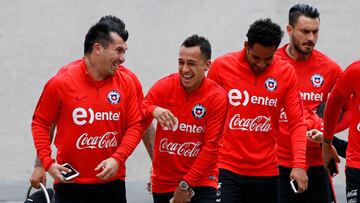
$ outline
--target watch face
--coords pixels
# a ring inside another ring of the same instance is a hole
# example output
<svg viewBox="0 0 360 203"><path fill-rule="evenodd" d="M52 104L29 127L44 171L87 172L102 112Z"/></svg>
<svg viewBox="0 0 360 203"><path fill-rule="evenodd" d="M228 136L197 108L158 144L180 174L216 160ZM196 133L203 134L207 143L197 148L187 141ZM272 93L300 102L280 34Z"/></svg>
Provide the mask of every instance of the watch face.
<svg viewBox="0 0 360 203"><path fill-rule="evenodd" d="M181 181L180 184L180 188L183 190L188 190L189 186L188 185L185 181Z"/></svg>

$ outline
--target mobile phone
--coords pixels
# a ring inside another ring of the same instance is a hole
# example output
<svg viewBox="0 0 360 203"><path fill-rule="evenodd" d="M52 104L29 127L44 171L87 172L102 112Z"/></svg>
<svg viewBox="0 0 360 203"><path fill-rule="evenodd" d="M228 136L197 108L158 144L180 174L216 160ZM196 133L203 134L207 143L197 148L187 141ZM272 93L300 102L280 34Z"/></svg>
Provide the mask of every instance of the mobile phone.
<svg viewBox="0 0 360 203"><path fill-rule="evenodd" d="M328 166L328 171L329 169L330 176L334 177L335 176L339 173L338 167L336 162L335 159L331 159Z"/></svg>
<svg viewBox="0 0 360 203"><path fill-rule="evenodd" d="M71 170L71 172L69 172L61 171L61 175L63 176L65 180L70 180L78 176L79 176L80 173L72 167L69 163L66 163L62 165L62 166L67 168Z"/></svg>
<svg viewBox="0 0 360 203"><path fill-rule="evenodd" d="M298 189L298 185L296 181L297 180L291 180L290 183L291 187L294 192L295 193L299 193Z"/></svg>
<svg viewBox="0 0 360 203"><path fill-rule="evenodd" d="M191 199L195 194L195 193L192 188L190 188L191 196L190 195Z"/></svg>

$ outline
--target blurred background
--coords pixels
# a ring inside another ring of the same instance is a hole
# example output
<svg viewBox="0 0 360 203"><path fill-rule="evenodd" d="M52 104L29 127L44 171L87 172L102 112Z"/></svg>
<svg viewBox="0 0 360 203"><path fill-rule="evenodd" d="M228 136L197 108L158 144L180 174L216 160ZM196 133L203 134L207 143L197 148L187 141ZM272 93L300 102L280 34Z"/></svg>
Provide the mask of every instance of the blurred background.
<svg viewBox="0 0 360 203"><path fill-rule="evenodd" d="M242 49L246 32L251 23L260 18L270 17L285 30L289 8L299 2L292 0L259 0L255 1L235 0L218 1L214 0L150 0L107 0L103 1L87 0L42 0L14 0L10 1L0 0L0 68L1 72L0 77L0 144L0 201L23 201L29 183L29 179L34 163L35 152L32 139L30 126L33 111L44 85L62 66L83 56L83 43L86 32L102 16L110 14L117 16L124 20L130 34L125 65L136 73L142 83L145 94L154 82L172 72L177 71L177 60L179 48L184 39L194 33L205 36L210 40L213 50L213 59L227 52ZM360 58L360 28L358 24L360 15L360 1L354 0L337 1L333 0L306 1L302 2L312 4L320 10L321 26L317 48L339 63L344 70L352 61ZM149 177L150 160L141 142L134 153L127 162L127 182L128 202L151 202L151 197L146 191L146 183ZM334 180L339 202L345 202L345 181L343 173L344 160L342 160L341 173ZM282 44L289 42L285 32ZM343 138L347 138L347 133L343 133ZM48 185L52 185L49 177Z"/></svg>

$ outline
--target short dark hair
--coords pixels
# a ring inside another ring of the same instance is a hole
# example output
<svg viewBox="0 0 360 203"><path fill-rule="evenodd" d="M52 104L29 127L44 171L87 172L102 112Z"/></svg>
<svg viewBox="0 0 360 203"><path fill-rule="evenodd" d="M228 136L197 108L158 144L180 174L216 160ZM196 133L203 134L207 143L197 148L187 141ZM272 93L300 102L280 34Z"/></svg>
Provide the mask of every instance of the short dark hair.
<svg viewBox="0 0 360 203"><path fill-rule="evenodd" d="M189 37L183 42L181 46L188 47L190 47L199 46L200 48L201 53L204 57L207 60L211 59L211 46L209 41L205 37L199 36L195 34L193 34L193 35Z"/></svg>
<svg viewBox="0 0 360 203"><path fill-rule="evenodd" d="M318 18L320 21L320 14L317 8L307 4L299 3L301 4L297 4L290 8L289 13L289 25L293 26L293 27L295 26L297 22L299 17L302 16L309 17L313 19Z"/></svg>
<svg viewBox="0 0 360 203"><path fill-rule="evenodd" d="M85 37L84 46L84 54L87 54L92 52L92 48L95 43L99 43L105 48L107 48L109 44L113 42L113 40L110 34L110 32L114 32L120 36L124 41L127 41L129 35L127 30L125 28L125 23L120 19L112 15L102 16L101 19L96 24L91 27Z"/></svg>
<svg viewBox="0 0 360 203"><path fill-rule="evenodd" d="M246 35L248 39L249 48L250 47L257 43L263 46L270 47L274 46L278 47L280 43L283 36L283 32L278 24L272 22L270 18L265 18L267 19L260 19L251 24L249 29Z"/></svg>

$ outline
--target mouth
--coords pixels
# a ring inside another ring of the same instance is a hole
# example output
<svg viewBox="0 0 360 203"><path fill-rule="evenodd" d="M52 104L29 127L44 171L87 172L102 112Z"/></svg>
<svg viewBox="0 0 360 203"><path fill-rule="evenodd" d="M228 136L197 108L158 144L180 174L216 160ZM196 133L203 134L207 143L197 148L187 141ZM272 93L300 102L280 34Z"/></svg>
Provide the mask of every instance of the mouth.
<svg viewBox="0 0 360 203"><path fill-rule="evenodd" d="M264 72L266 68L262 68L258 66L254 65L256 66L253 66L253 70L257 73L259 74Z"/></svg>
<svg viewBox="0 0 360 203"><path fill-rule="evenodd" d="M192 79L193 77L193 75L184 75L183 73L182 78L183 82L189 83Z"/></svg>
<svg viewBox="0 0 360 203"><path fill-rule="evenodd" d="M112 65L112 69L115 70L117 70L119 65L121 65L117 62L114 62Z"/></svg>
<svg viewBox="0 0 360 203"><path fill-rule="evenodd" d="M316 45L313 43L304 43L303 45L310 47L314 47Z"/></svg>

